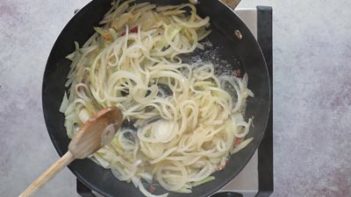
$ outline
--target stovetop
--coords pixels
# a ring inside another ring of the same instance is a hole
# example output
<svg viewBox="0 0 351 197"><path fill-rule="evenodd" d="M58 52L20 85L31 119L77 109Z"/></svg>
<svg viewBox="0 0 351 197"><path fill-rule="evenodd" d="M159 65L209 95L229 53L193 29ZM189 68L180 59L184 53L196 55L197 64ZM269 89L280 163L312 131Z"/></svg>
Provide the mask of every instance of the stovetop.
<svg viewBox="0 0 351 197"><path fill-rule="evenodd" d="M260 146L251 159L241 172L231 181L222 188L215 194L211 197L264 197L269 196L273 191L273 135L272 120L273 108L272 106L269 120L265 134ZM272 83L272 7L258 6L255 8L245 8L237 9L234 11L248 27L257 40L265 57L270 76L270 78ZM90 197L101 196L94 192L77 180L77 191L80 196L85 197ZM272 84L270 89L273 90Z"/></svg>

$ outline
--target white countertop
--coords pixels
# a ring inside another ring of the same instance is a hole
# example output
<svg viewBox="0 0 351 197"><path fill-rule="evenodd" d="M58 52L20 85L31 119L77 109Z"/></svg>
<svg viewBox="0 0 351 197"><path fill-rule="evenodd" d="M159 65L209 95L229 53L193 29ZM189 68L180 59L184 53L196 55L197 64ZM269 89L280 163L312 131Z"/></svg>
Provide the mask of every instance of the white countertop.
<svg viewBox="0 0 351 197"><path fill-rule="evenodd" d="M343 197L351 194L351 43L351 1L341 0L335 2L306 0L292 1L270 0L243 0L239 7L253 7L257 4L273 6L274 30L274 154L275 192L273 196L328 196ZM0 158L0 196L16 196L41 172L58 157L46 131L41 104L41 89L43 73L47 58L55 40L64 26L73 15L75 9L80 8L88 2L87 0L53 0L49 1L35 0L0 0ZM75 177L66 169L39 192L37 196L78 196L75 192Z"/></svg>

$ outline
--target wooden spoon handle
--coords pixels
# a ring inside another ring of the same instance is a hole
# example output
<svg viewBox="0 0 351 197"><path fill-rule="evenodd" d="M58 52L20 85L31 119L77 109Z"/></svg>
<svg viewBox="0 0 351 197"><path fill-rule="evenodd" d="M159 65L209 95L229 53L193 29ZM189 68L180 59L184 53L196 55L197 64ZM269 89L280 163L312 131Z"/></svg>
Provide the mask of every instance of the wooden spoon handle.
<svg viewBox="0 0 351 197"><path fill-rule="evenodd" d="M238 4L239 4L241 0L221 0L221 1L233 9L235 9Z"/></svg>
<svg viewBox="0 0 351 197"><path fill-rule="evenodd" d="M66 166L72 162L75 158L74 157L70 151L68 151L59 159L54 163L43 173L34 181L18 196L21 197L28 197L30 196L39 189L47 182L52 178L60 171Z"/></svg>

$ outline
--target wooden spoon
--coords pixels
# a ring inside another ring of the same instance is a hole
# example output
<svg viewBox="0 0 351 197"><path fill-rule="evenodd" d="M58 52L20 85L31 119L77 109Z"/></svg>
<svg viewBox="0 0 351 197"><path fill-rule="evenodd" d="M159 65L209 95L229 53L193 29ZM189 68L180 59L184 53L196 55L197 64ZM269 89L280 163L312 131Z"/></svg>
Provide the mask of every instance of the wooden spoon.
<svg viewBox="0 0 351 197"><path fill-rule="evenodd" d="M240 2L242 0L221 0L222 2L233 9L235 9Z"/></svg>
<svg viewBox="0 0 351 197"><path fill-rule="evenodd" d="M68 150L64 155L53 164L24 190L18 197L26 197L30 196L39 189L47 182L52 178L61 170L66 166L76 159L82 159L87 157L92 154L111 141L115 133L122 124L123 116L120 110L116 107L109 107L111 108L106 108L98 112L95 116L91 118L86 122L84 124L78 132L72 139L69 145Z"/></svg>

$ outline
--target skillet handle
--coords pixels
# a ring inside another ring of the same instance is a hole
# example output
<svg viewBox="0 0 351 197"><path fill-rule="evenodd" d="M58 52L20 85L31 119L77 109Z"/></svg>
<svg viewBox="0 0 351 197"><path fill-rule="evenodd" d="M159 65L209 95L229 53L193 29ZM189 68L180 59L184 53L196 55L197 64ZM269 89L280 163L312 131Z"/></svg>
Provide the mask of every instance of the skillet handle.
<svg viewBox="0 0 351 197"><path fill-rule="evenodd" d="M240 2L242 0L221 0L221 2L222 2L233 9L235 9Z"/></svg>

